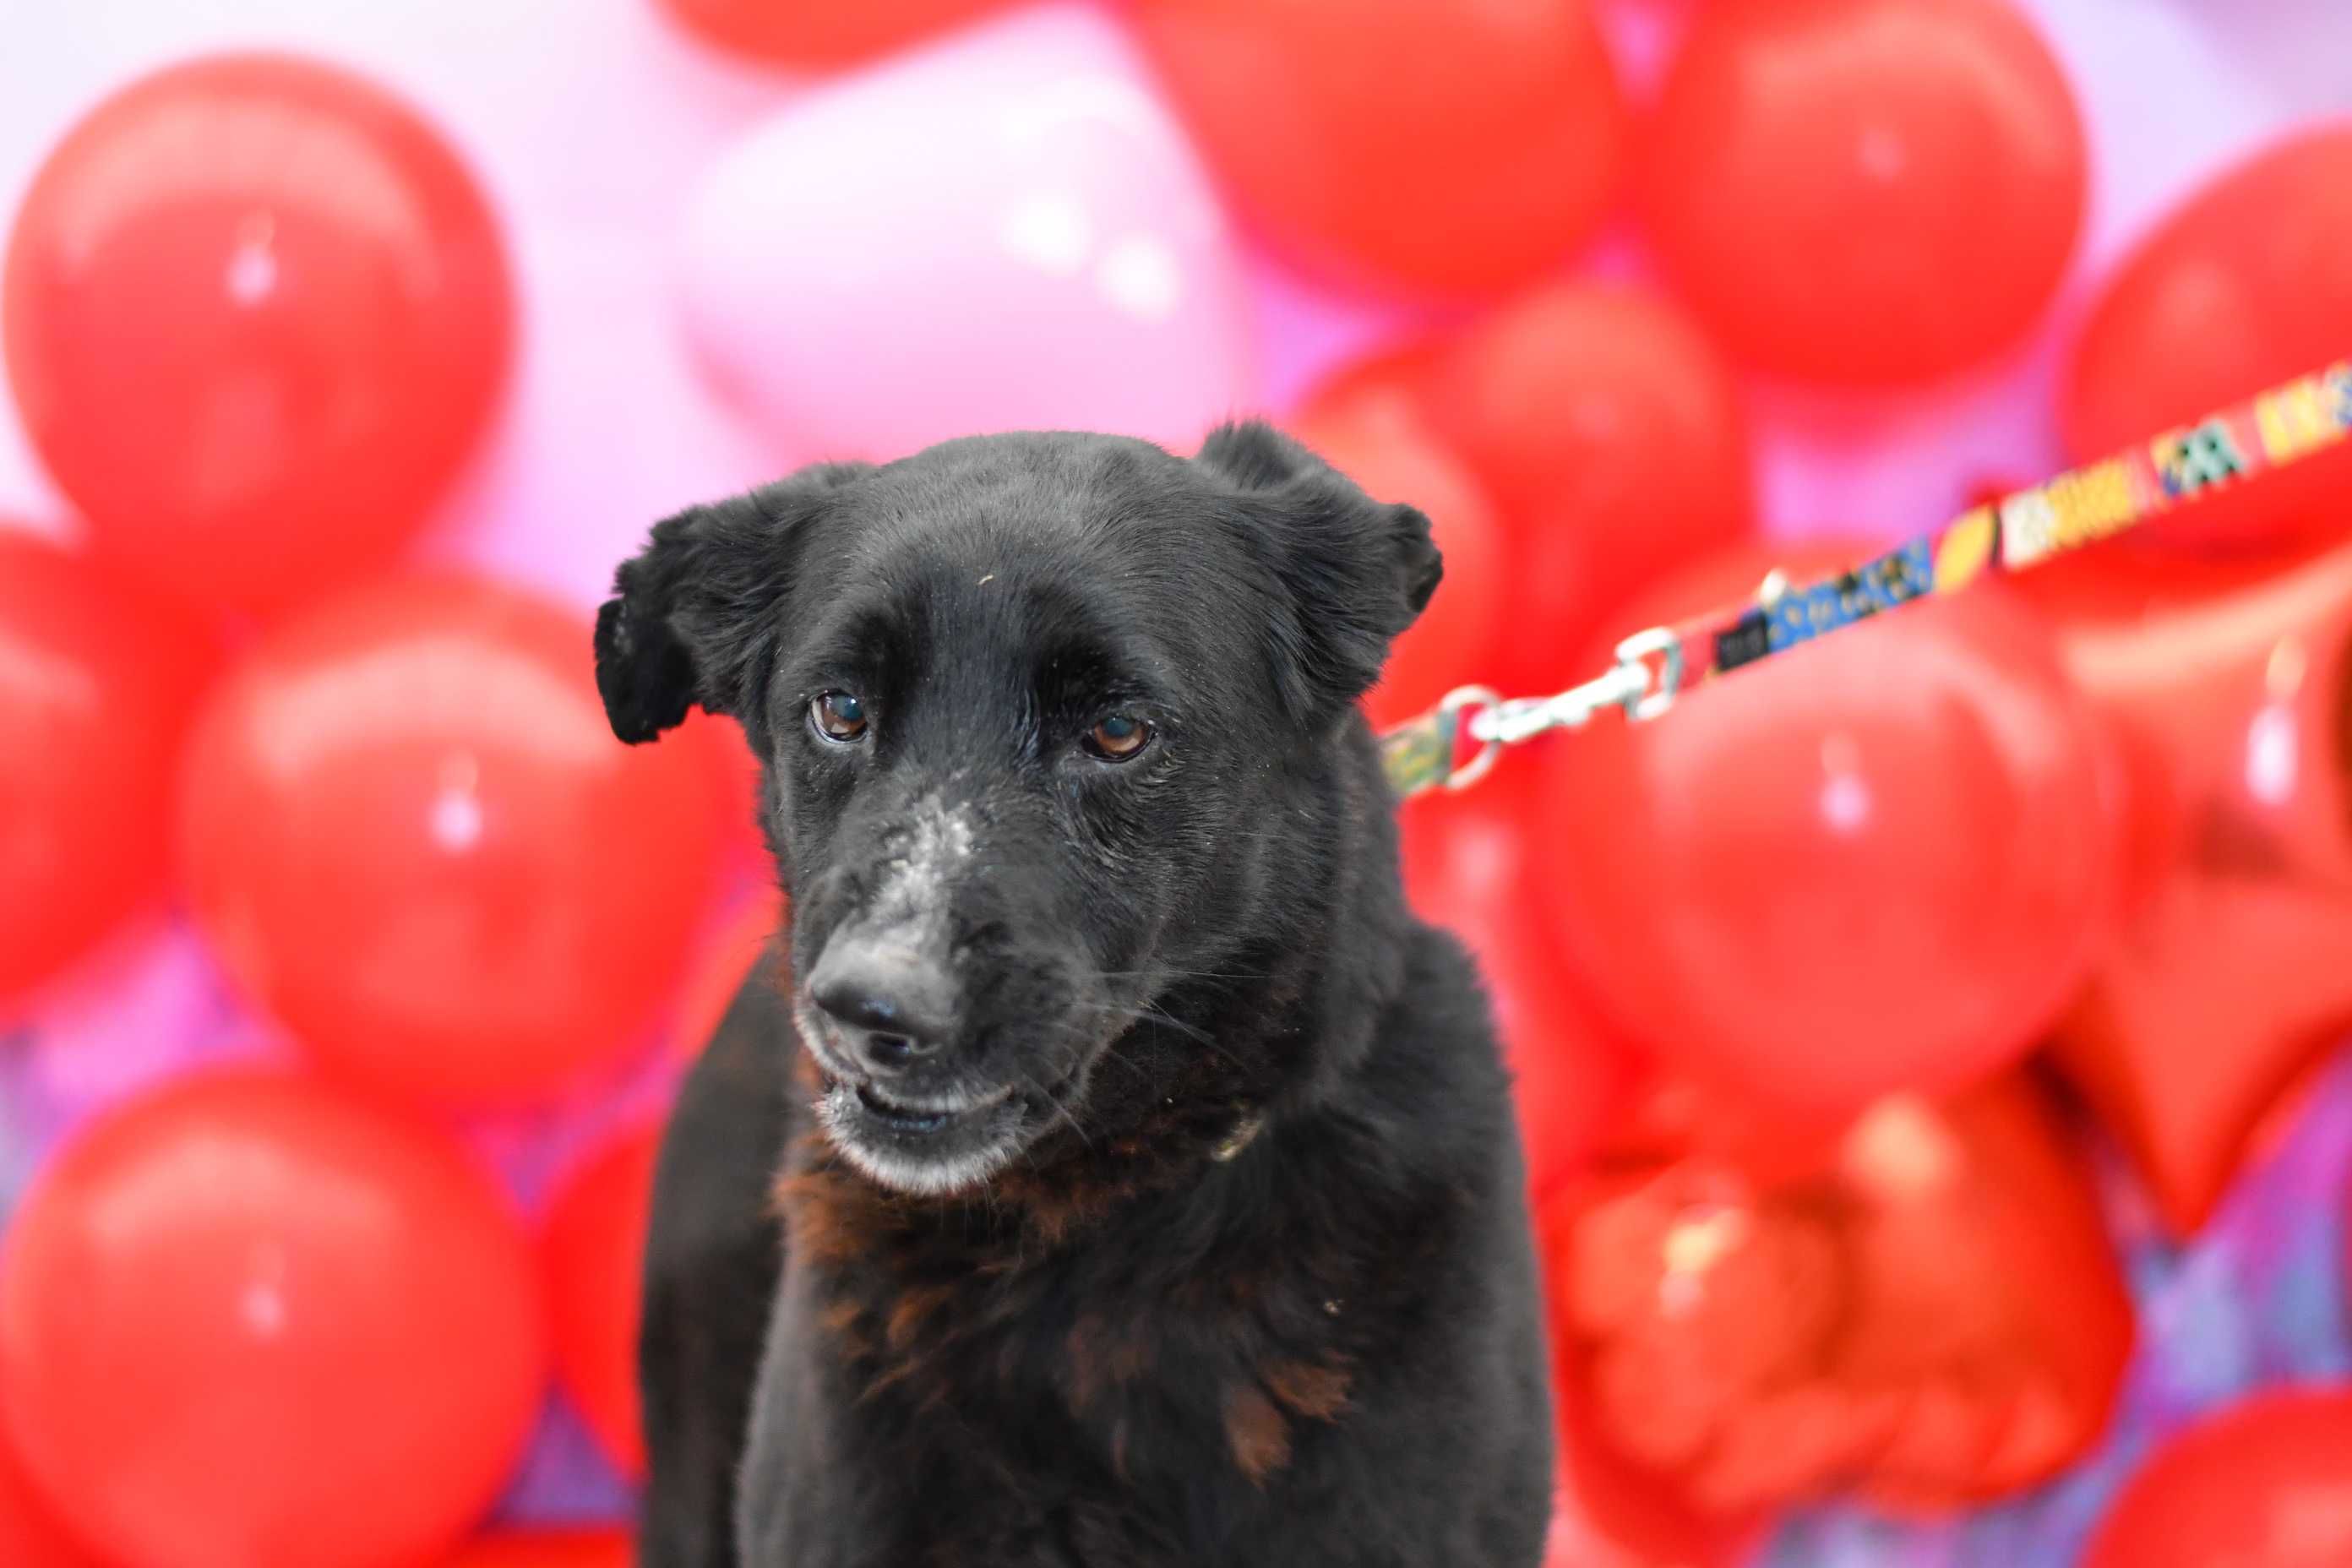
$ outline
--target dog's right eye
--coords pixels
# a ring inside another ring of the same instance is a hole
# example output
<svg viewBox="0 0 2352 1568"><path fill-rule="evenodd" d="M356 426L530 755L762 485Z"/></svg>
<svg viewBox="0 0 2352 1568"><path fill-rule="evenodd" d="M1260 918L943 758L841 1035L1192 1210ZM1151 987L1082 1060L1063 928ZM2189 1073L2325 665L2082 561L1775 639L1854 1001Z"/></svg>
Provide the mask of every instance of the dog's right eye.
<svg viewBox="0 0 2352 1568"><path fill-rule="evenodd" d="M835 689L819 693L810 703L811 722L819 734L830 742L846 744L861 739L868 729L867 716L862 700L850 693Z"/></svg>
<svg viewBox="0 0 2352 1568"><path fill-rule="evenodd" d="M1084 738L1087 749L1100 760L1112 763L1125 763L1139 753L1153 739L1153 726L1139 716L1122 710L1105 715Z"/></svg>

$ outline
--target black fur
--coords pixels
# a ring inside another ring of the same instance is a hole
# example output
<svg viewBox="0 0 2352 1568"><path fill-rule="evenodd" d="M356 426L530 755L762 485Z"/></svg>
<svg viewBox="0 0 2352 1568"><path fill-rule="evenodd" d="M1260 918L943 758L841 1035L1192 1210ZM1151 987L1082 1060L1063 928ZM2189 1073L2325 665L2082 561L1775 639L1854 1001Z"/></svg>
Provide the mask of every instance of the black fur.
<svg viewBox="0 0 2352 1568"><path fill-rule="evenodd" d="M1459 946L1409 917L1399 889L1391 807L1357 700L1440 576L1423 517L1378 503L1278 433L1249 424L1220 432L1190 461L1110 437L1006 436L953 443L880 468L827 468L660 524L598 621L598 680L624 740L650 738L696 703L740 718L765 768L763 815L793 914L773 962L748 985L685 1090L659 1164L641 1346L652 1475L640 1556L648 1568L1193 1568L1196 1564L1533 1566L1540 1557L1551 1465L1545 1362L1518 1151L1486 1005ZM927 1093L992 1096L986 1172L941 1194L869 1178L814 1119L869 1082L792 980L913 895L907 867L922 866L919 923L889 928L953 996L954 1046L920 1068ZM1110 711L1148 718L1157 738L1130 763L1089 754L1082 737ZM816 733L808 705L824 690L856 692L872 729L849 744Z"/></svg>

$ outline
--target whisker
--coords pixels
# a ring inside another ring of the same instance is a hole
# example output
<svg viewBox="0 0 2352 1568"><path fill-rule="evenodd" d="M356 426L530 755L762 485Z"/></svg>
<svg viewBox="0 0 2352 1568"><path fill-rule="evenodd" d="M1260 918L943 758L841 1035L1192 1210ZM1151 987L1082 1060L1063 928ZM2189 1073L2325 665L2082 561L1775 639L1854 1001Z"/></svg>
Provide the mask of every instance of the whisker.
<svg viewBox="0 0 2352 1568"><path fill-rule="evenodd" d="M1175 1016L1150 1004L1131 1007L1110 1004L1080 1004L1082 1007L1102 1014L1126 1018L1131 1022L1153 1022L1171 1028L1207 1048L1238 1069L1246 1070L1246 1064L1225 1048L1207 1031Z"/></svg>
<svg viewBox="0 0 2352 1568"><path fill-rule="evenodd" d="M1114 1047L1105 1049L1097 1059L1116 1061L1121 1067L1134 1075L1149 1088L1152 1081L1150 1074L1143 1067L1118 1055Z"/></svg>
<svg viewBox="0 0 2352 1568"><path fill-rule="evenodd" d="M1102 978L1117 980L1163 978L1217 980L1268 980L1276 977L1270 973L1238 971L1194 971L1154 968L1126 971L1101 971Z"/></svg>
<svg viewBox="0 0 2352 1568"><path fill-rule="evenodd" d="M1093 1147L1092 1140L1071 1110L1050 1088L1024 1073L1023 1078L1033 1091L1042 1096L1079 1137L1090 1151Z"/></svg>
<svg viewBox="0 0 2352 1568"><path fill-rule="evenodd" d="M1151 1021L1162 1024L1203 1043L1213 1043L1205 1031L1150 1004L1132 1006L1108 1003L1081 1004L1076 1005L1082 1010L1133 1021Z"/></svg>

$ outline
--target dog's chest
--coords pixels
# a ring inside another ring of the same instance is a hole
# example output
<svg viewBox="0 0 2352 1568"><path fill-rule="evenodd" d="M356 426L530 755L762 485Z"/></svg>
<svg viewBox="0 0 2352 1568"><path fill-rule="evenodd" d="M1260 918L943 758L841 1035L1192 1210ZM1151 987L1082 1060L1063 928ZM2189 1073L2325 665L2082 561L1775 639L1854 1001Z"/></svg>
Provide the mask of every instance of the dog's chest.
<svg viewBox="0 0 2352 1568"><path fill-rule="evenodd" d="M958 1247L884 1230L835 1248L796 1247L775 1355L799 1362L798 1438L784 1448L798 1474L782 1489L796 1552L815 1530L857 1544L846 1563L1138 1564L1195 1563L1278 1499L1290 1474L1345 1424L1358 1364L1349 1347L1349 1303L1318 1286L1311 1259L1234 1258L1223 1268L1157 1268L1149 1237L1037 1252ZM799 1224L795 1239L821 1241Z"/></svg>

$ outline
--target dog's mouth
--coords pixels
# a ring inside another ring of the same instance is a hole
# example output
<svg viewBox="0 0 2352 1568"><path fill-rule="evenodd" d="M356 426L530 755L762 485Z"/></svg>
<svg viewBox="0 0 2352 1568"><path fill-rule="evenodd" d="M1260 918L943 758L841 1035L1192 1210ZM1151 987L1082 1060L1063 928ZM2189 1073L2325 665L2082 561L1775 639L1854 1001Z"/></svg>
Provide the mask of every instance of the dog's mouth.
<svg viewBox="0 0 2352 1568"><path fill-rule="evenodd" d="M862 1109L894 1133L903 1136L920 1136L943 1130L955 1117L965 1113L948 1110L924 1110L900 1104L874 1090L869 1085L855 1085L853 1090Z"/></svg>
<svg viewBox="0 0 2352 1568"><path fill-rule="evenodd" d="M937 1194L969 1189L986 1180L1016 1158L1027 1137L1030 1110L1014 1086L961 1087L925 1091L881 1080L849 1067L822 1019L810 1007L796 1007L796 1021L819 1072L818 1121L841 1155L875 1182L904 1191Z"/></svg>
<svg viewBox="0 0 2352 1568"><path fill-rule="evenodd" d="M913 1193L937 1195L972 1189L1012 1163L1024 1144L1026 1111L1011 1088L950 1099L909 1099L869 1080L827 1076L817 1106L819 1119L836 1151L854 1166L882 1185Z"/></svg>
<svg viewBox="0 0 2352 1568"><path fill-rule="evenodd" d="M844 1084L855 1099L859 1111L883 1131L898 1139L919 1139L940 1134L986 1114L1013 1098L1009 1087L983 1096L946 1100L909 1100L897 1097L870 1081Z"/></svg>

